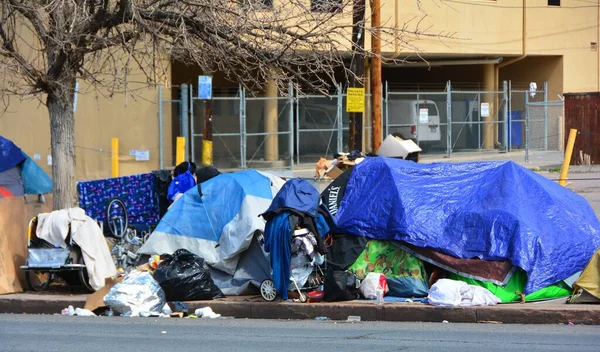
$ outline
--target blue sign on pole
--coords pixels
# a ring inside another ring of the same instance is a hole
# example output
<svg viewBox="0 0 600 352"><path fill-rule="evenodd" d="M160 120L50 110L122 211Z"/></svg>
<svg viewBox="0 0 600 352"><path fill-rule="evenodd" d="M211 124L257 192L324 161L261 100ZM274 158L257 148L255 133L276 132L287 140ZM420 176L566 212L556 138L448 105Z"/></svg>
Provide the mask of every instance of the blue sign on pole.
<svg viewBox="0 0 600 352"><path fill-rule="evenodd" d="M210 100L212 97L212 77L210 76L198 76L198 98L204 100Z"/></svg>

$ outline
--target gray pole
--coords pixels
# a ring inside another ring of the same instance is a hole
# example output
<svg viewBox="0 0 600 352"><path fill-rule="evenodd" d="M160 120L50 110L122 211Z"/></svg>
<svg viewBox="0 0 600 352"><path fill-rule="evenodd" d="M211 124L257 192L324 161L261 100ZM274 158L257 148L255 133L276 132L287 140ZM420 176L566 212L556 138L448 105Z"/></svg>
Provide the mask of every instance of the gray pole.
<svg viewBox="0 0 600 352"><path fill-rule="evenodd" d="M342 110L343 104L343 95L341 82L338 86L337 103L337 130L338 134L337 143L337 153L344 152L343 147L343 114Z"/></svg>
<svg viewBox="0 0 600 352"><path fill-rule="evenodd" d="M386 96L385 103L385 135L386 137L390 134L389 129L389 93L388 89L389 89L387 80L386 79L385 86L385 98Z"/></svg>
<svg viewBox="0 0 600 352"><path fill-rule="evenodd" d="M295 108L296 114L296 137L295 135L296 143L297 163L299 166L300 162L300 102L299 98L298 91L295 92L296 96L296 104Z"/></svg>
<svg viewBox="0 0 600 352"><path fill-rule="evenodd" d="M384 98L382 93L381 96L380 103L381 111L381 115L379 116L383 116L384 102ZM381 138L380 145L383 141L387 136L388 135L384 136L383 133L380 133ZM385 120L381 119L381 131L383 131L383 127L384 121ZM381 84L381 90L379 91L383 91L383 84ZM387 101L387 96L386 94L385 101L386 103Z"/></svg>
<svg viewBox="0 0 600 352"><path fill-rule="evenodd" d="M503 81L503 86L504 114L504 142L503 140L504 145L504 149L507 153L508 149L508 128L509 124L508 117L508 83L507 81Z"/></svg>
<svg viewBox="0 0 600 352"><path fill-rule="evenodd" d="M189 156L188 152L189 138L189 125L188 102L188 88L187 84L182 84L180 88L180 136L184 137L186 145L184 155L184 159L188 160Z"/></svg>
<svg viewBox="0 0 600 352"><path fill-rule="evenodd" d="M508 91L509 97L508 95L508 100L509 120L508 133L509 137L508 142L508 151L512 151L512 118L513 120L512 111L512 81L509 80L508 85Z"/></svg>
<svg viewBox="0 0 600 352"><path fill-rule="evenodd" d="M288 144L290 156L290 166L293 171L294 161L293 155L294 147L294 128L293 124L294 118L294 95L292 82L289 82L288 87L289 103L289 137Z"/></svg>
<svg viewBox="0 0 600 352"><path fill-rule="evenodd" d="M238 104L239 108L239 112L240 134L240 165L242 169L246 168L245 161L246 163L245 156L245 121L244 114L245 116L244 97L244 88L240 83L239 88L239 100Z"/></svg>
<svg viewBox="0 0 600 352"><path fill-rule="evenodd" d="M451 157L452 151L452 108L451 85L451 81L447 81L446 90L446 96L447 102L446 100L447 128L447 155ZM441 129L441 125L439 128Z"/></svg>
<svg viewBox="0 0 600 352"><path fill-rule="evenodd" d="M163 104L162 89L162 85L158 85L158 108L159 130L159 166L160 170L164 169L164 138L163 115Z"/></svg>
<svg viewBox="0 0 600 352"><path fill-rule="evenodd" d="M526 90L525 93L525 162L529 162L529 109L529 90Z"/></svg>
<svg viewBox="0 0 600 352"><path fill-rule="evenodd" d="M193 85L190 84L189 89L189 100L190 122L190 131L191 129L190 137L191 161L195 163L196 162L195 155L195 140L194 109L194 102L193 89Z"/></svg>
<svg viewBox="0 0 600 352"><path fill-rule="evenodd" d="M548 111L548 83L544 81L544 133L544 150L548 151L548 120L549 116Z"/></svg>

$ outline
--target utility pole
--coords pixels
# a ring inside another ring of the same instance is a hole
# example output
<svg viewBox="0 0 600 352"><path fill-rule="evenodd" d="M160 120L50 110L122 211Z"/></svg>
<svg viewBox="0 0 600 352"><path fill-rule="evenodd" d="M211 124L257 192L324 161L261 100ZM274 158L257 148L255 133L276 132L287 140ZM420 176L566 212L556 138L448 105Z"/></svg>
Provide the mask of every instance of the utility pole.
<svg viewBox="0 0 600 352"><path fill-rule="evenodd" d="M353 26L352 35L353 51L351 69L354 75L351 82L352 87L361 88L364 86L359 79L364 79L364 55L365 37L364 33L365 5L365 0L353 0ZM349 133L350 143L349 142L350 150L362 150L363 128L362 123L363 113L350 113Z"/></svg>
<svg viewBox="0 0 600 352"><path fill-rule="evenodd" d="M371 52L372 50L371 63L371 102L372 124L372 152L376 153L382 141L381 118L381 101L382 97L381 76L381 42L380 38L381 34L380 25L380 0L371 0L371 15L372 19L371 23L372 31Z"/></svg>

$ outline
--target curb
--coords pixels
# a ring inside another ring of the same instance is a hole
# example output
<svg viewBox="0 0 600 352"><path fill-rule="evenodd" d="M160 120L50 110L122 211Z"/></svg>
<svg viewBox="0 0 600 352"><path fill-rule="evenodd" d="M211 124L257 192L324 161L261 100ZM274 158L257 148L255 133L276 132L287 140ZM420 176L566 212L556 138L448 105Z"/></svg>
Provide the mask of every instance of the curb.
<svg viewBox="0 0 600 352"><path fill-rule="evenodd" d="M329 320L344 321L350 316L360 316L362 321L427 322L477 323L534 324L572 324L600 325L600 308L593 306L558 306L550 307L519 305L500 305L492 307L436 307L418 304L389 304L379 307L370 302L357 302L303 304L287 302L205 301L184 302L190 311L209 305L216 312L226 317L258 319L312 320L318 317L325 317ZM74 307L83 307L85 303L85 296L61 297L61 300L28 299L6 296L0 298L0 313L25 314L59 314L62 309L70 305Z"/></svg>

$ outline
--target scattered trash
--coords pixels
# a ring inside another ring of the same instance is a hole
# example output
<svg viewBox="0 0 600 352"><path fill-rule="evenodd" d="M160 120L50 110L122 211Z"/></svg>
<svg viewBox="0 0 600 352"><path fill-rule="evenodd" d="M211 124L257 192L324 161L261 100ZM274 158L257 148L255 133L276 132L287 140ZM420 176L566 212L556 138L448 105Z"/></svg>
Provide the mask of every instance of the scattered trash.
<svg viewBox="0 0 600 352"><path fill-rule="evenodd" d="M203 307L205 308L196 309L194 313L197 317L205 318L209 318L212 319L221 317L221 315L220 314L216 314L210 307Z"/></svg>
<svg viewBox="0 0 600 352"><path fill-rule="evenodd" d="M175 301L210 300L224 297L220 289L214 283L211 277L209 268L204 259L184 249L179 249L172 255L161 255L163 260L158 266L153 276L160 286L164 291L167 300Z"/></svg>
<svg viewBox="0 0 600 352"><path fill-rule="evenodd" d="M167 334L167 331L161 331L161 334Z"/></svg>
<svg viewBox="0 0 600 352"><path fill-rule="evenodd" d="M572 323L574 322L570 320L568 321L568 325L572 326L576 324Z"/></svg>
<svg viewBox="0 0 600 352"><path fill-rule="evenodd" d="M359 322L361 321L361 317L359 316L348 316L347 321L350 322Z"/></svg>
<svg viewBox="0 0 600 352"><path fill-rule="evenodd" d="M75 315L80 316L97 316L91 311L86 309L76 308L75 311Z"/></svg>
<svg viewBox="0 0 600 352"><path fill-rule="evenodd" d="M75 316L75 311L73 307L71 305L61 311L61 315Z"/></svg>
<svg viewBox="0 0 600 352"><path fill-rule="evenodd" d="M449 323L449 321L447 320L443 320L442 323Z"/></svg>
<svg viewBox="0 0 600 352"><path fill-rule="evenodd" d="M162 314L166 315L170 315L174 313L173 312L169 306L168 304L165 304L163 308L162 309Z"/></svg>
<svg viewBox="0 0 600 352"><path fill-rule="evenodd" d="M389 291L386 278L384 274L376 273L368 273L366 277L362 281L360 285L360 291L364 298L376 300L377 304L383 304L383 295Z"/></svg>
<svg viewBox="0 0 600 352"><path fill-rule="evenodd" d="M315 320L320 321L327 321L328 319L329 318L322 316L318 316L320 317L316 317Z"/></svg>
<svg viewBox="0 0 600 352"><path fill-rule="evenodd" d="M429 304L441 306L482 306L493 305L500 303L500 299L492 294L489 290L479 286L469 285L464 282L447 279L439 279L430 289L428 298Z"/></svg>
<svg viewBox="0 0 600 352"><path fill-rule="evenodd" d="M165 295L157 281L153 279L152 274L148 272L141 272L137 270L133 270L125 276L122 282L118 283L110 289L109 293L104 297L104 303L111 309L124 316L159 316L166 302Z"/></svg>

